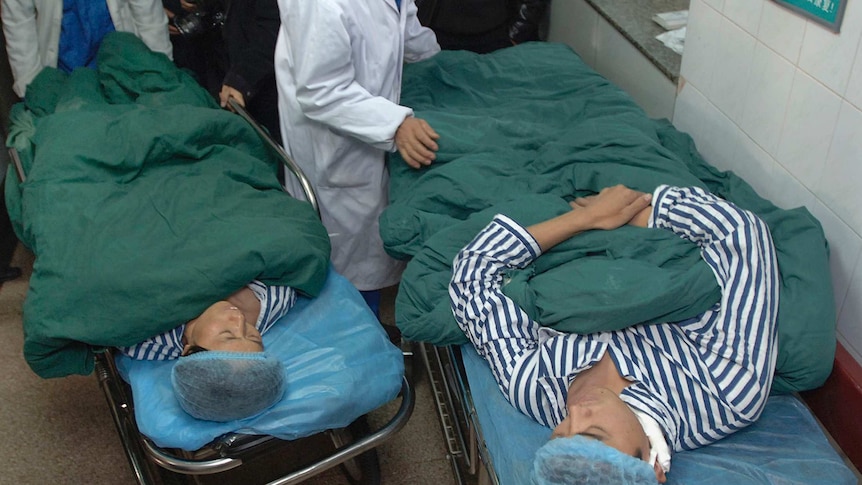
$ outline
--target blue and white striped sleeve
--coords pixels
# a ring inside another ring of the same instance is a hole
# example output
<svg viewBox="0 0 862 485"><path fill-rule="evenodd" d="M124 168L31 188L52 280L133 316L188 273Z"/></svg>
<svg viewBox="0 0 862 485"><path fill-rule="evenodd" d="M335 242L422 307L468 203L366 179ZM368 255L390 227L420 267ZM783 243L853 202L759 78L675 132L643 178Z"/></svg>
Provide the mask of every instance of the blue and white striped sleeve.
<svg viewBox="0 0 862 485"><path fill-rule="evenodd" d="M497 215L491 223L476 236L455 258L452 278L449 289L453 313L458 324L482 356L488 361L501 388L508 394L514 366L522 354L533 351L537 346L539 324L535 322L515 303L501 292L505 270L523 268L540 255L540 248L532 236L523 228L505 216Z"/></svg>
<svg viewBox="0 0 862 485"><path fill-rule="evenodd" d="M261 334L265 333L280 318L286 314L295 303L296 299L296 293L293 288L286 286L269 286L257 280L254 280L247 285L254 293L260 302L261 308L256 325Z"/></svg>
<svg viewBox="0 0 862 485"><path fill-rule="evenodd" d="M118 348L120 352L136 360L169 360L179 358L183 350L182 335L186 325L181 325L173 329L158 335L151 337L140 343L133 346Z"/></svg>
<svg viewBox="0 0 862 485"><path fill-rule="evenodd" d="M686 328L704 351L703 357L716 383L728 401L740 415L754 420L759 415L770 389L776 358L776 321L779 297L779 278L775 250L767 225L754 214L698 188L678 188L663 186L656 189L653 199L654 208L651 221L655 227L668 229L700 246L703 258L711 267L722 290L720 308L709 311L695 326Z"/></svg>

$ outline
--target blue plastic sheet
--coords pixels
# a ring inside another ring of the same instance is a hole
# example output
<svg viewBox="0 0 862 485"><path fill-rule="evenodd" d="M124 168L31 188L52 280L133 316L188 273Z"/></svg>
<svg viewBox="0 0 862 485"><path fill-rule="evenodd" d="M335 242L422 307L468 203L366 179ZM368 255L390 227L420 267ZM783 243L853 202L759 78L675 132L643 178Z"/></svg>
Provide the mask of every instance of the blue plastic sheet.
<svg viewBox="0 0 862 485"><path fill-rule="evenodd" d="M794 485L857 485L856 477L830 443L807 407L793 395L776 395L770 397L760 418L755 424L711 445L695 450L673 454L667 485L754 485L771 484ZM530 483L530 472L535 451L550 438L551 431L518 411L507 402L499 390L488 365L469 344L461 348L472 397L480 424L481 432L490 455L490 460L501 485L518 485Z"/></svg>
<svg viewBox="0 0 862 485"><path fill-rule="evenodd" d="M404 371L403 354L388 339L383 329L358 292L346 279L330 269L323 291L316 299L298 298L295 307L263 336L265 348L285 363L287 387L283 399L263 414L252 418L224 423L196 420L183 411L174 396L170 383L170 372L174 361L137 361L124 356L117 356L118 370L132 387L136 420L140 431L160 447L197 450L222 434L229 432L270 435L287 440L308 436L324 430L345 427L357 418L395 398L399 392Z"/></svg>

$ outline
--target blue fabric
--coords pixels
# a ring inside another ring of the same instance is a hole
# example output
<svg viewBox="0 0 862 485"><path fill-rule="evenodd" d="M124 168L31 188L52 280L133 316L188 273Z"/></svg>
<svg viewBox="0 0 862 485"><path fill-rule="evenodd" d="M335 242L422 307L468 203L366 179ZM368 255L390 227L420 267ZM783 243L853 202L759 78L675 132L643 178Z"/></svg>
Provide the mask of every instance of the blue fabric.
<svg viewBox="0 0 862 485"><path fill-rule="evenodd" d="M360 293L369 307L377 318L379 319L379 310L381 298L381 294L380 290L371 290L367 291L360 291Z"/></svg>
<svg viewBox="0 0 862 485"><path fill-rule="evenodd" d="M78 67L87 67L94 68L96 63L96 54L104 36L115 29L105 0L63 0L63 15L61 23L61 31L59 43L58 68L66 72L70 72Z"/></svg>
<svg viewBox="0 0 862 485"><path fill-rule="evenodd" d="M625 454L593 438L576 435L575 436L550 440L536 451L531 484L536 485L605 485L609 484L624 485L655 485L657 480L654 470L643 460Z"/></svg>
<svg viewBox="0 0 862 485"><path fill-rule="evenodd" d="M261 415L252 418L224 423L196 420L182 410L171 388L171 370L175 361L138 361L119 354L116 359L118 370L132 387L136 420L141 433L150 438L159 446L189 450L197 450L222 434L233 431L245 433L270 435L287 440L308 436L324 430L345 427L357 418L395 398L399 391L404 370L402 352L390 342L383 329L356 290L346 279L330 269L322 294L313 299L299 297L293 309L263 335L266 352L281 359L285 367L286 389L282 399Z"/></svg>
<svg viewBox="0 0 862 485"><path fill-rule="evenodd" d="M401 0L395 0L396 5L400 12L401 6Z"/></svg>
<svg viewBox="0 0 862 485"><path fill-rule="evenodd" d="M673 455L666 485L696 484L701 485L760 485L768 483L788 485L849 485L857 483L855 476L832 447L807 407L793 395L775 395L770 397L760 418L755 424L711 445L691 451L680 452ZM471 392L480 425L480 431L490 454L490 460L501 485L520 485L530 483L535 454L549 439L552 430L537 423L511 406L499 390L488 365L469 344L460 346Z"/></svg>
<svg viewBox="0 0 862 485"><path fill-rule="evenodd" d="M261 413L280 400L283 395L285 386L284 369L281 360L265 352L202 351L180 358L173 367L171 377L175 395L183 409L189 414L199 419L222 422L252 417Z"/></svg>

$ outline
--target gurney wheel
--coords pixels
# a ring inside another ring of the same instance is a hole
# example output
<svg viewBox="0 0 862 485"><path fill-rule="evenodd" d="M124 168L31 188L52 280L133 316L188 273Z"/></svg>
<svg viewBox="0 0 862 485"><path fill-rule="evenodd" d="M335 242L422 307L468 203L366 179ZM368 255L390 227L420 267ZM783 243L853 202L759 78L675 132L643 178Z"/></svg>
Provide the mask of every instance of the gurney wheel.
<svg viewBox="0 0 862 485"><path fill-rule="evenodd" d="M379 461L377 450L372 448L356 457L345 462L340 465L348 482L352 485L379 485L381 481ZM331 436L336 446L341 446L371 434L370 427L365 416L361 416L347 427L333 432Z"/></svg>

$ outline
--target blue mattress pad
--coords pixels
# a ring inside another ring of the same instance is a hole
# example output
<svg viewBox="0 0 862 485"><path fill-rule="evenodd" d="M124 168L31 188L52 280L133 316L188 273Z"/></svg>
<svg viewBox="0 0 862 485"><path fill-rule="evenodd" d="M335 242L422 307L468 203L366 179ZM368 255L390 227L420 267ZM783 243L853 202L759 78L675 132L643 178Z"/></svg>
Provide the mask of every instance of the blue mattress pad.
<svg viewBox="0 0 862 485"><path fill-rule="evenodd" d="M752 485L757 484L808 485L817 484L830 485L857 484L856 476L833 447L806 405L794 395L772 395L769 399L760 419L754 424L722 440L697 450L674 453L666 485L696 484L701 485ZM520 485L529 483L534 454L550 437L551 429L539 424L520 412L508 402L500 391L488 365L470 345L466 344L460 347L472 398L479 422L481 435L489 454L490 467L495 471L501 485Z"/></svg>
<svg viewBox="0 0 862 485"><path fill-rule="evenodd" d="M282 399L260 416L225 423L197 420L183 411L174 395L170 382L171 369L175 361L139 361L120 354L115 358L120 375L131 385L136 422L141 433L163 448L178 448L191 451L199 449L220 435L231 432L274 436L281 439L292 440L311 435L321 431L345 427L357 418L394 399L400 390L404 368L403 356L400 350L389 341L382 327L357 290L342 276L330 269L322 293L315 298L299 297L295 306L263 336L265 350L283 361L286 372L286 392Z"/></svg>

